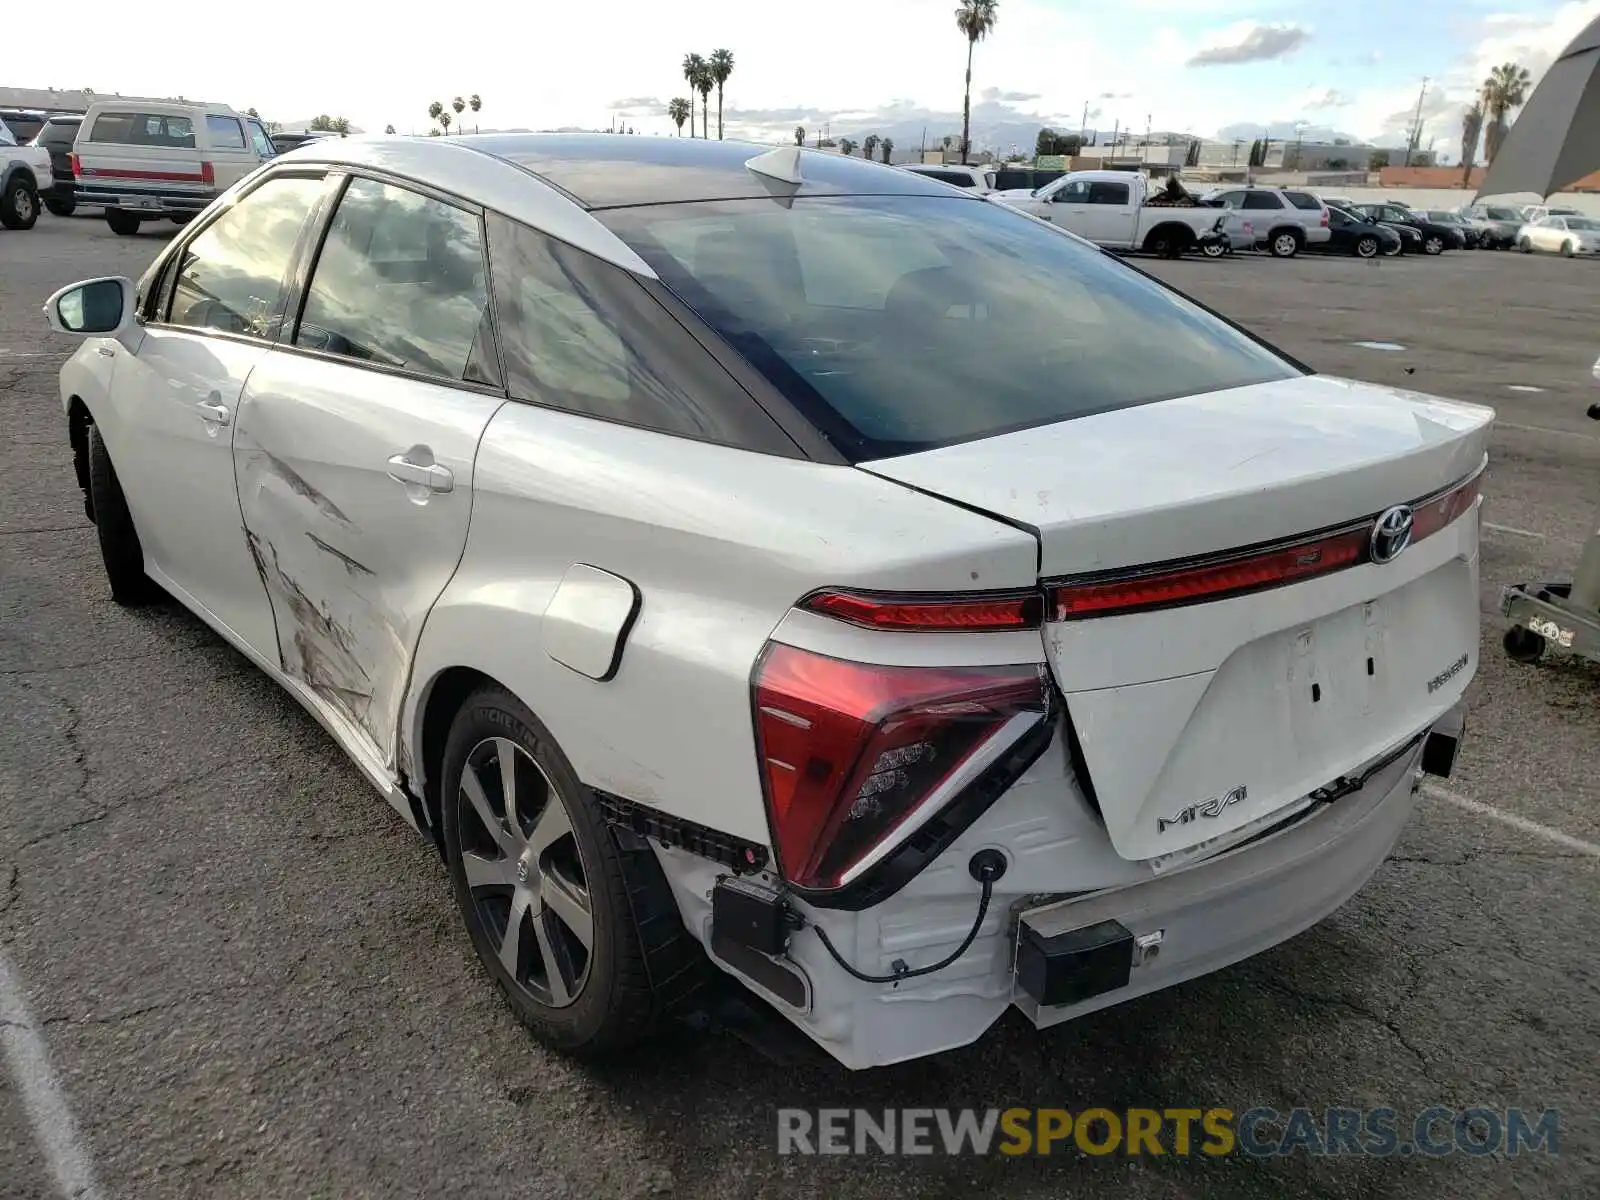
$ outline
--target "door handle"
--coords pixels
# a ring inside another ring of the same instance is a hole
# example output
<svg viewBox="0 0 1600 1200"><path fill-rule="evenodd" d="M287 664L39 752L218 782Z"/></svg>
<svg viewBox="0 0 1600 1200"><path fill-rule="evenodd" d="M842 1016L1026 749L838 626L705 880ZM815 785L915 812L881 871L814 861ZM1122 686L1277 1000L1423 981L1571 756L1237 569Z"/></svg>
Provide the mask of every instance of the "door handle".
<svg viewBox="0 0 1600 1200"><path fill-rule="evenodd" d="M231 413L228 407L220 402L203 401L196 404L202 420L220 426L228 426L231 422Z"/></svg>
<svg viewBox="0 0 1600 1200"><path fill-rule="evenodd" d="M423 487L435 493L447 493L453 491L453 473L443 465L419 463L403 454L397 454L387 459L389 477L399 482Z"/></svg>

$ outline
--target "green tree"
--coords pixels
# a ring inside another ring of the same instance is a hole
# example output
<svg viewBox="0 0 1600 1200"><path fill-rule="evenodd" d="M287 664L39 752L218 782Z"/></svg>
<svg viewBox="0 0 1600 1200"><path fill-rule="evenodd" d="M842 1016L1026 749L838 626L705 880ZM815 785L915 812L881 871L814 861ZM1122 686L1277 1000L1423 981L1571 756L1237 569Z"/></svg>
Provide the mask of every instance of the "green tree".
<svg viewBox="0 0 1600 1200"><path fill-rule="evenodd" d="M1251 168L1259 168L1264 164L1265 154L1265 147L1260 138L1252 141L1247 159L1247 165Z"/></svg>
<svg viewBox="0 0 1600 1200"><path fill-rule="evenodd" d="M475 116L475 120L474 132L476 133L480 130L476 117L480 111L482 106L482 102L479 94L473 93L468 99L468 106Z"/></svg>
<svg viewBox="0 0 1600 1200"><path fill-rule="evenodd" d="M873 158L882 139L877 134L870 134L865 137L863 144L863 156L869 160Z"/></svg>
<svg viewBox="0 0 1600 1200"><path fill-rule="evenodd" d="M433 101L428 108L428 113L432 122L439 122L444 110L443 104L438 101Z"/></svg>
<svg viewBox="0 0 1600 1200"><path fill-rule="evenodd" d="M709 64L703 64L695 86L701 97L702 109L702 136L709 139L709 96L715 84L714 76Z"/></svg>
<svg viewBox="0 0 1600 1200"><path fill-rule="evenodd" d="M858 143L847 137L839 139L838 146L841 154L848 156L853 155Z"/></svg>
<svg viewBox="0 0 1600 1200"><path fill-rule="evenodd" d="M1462 119L1462 131L1461 154L1463 185L1469 181L1471 169L1476 159L1485 117L1484 107L1480 99L1464 112Z"/></svg>
<svg viewBox="0 0 1600 1200"><path fill-rule="evenodd" d="M961 0L955 12L956 25L969 42L963 103L963 126L961 142L961 158L964 163L970 158L970 102L973 52L977 42L993 31L997 20L998 0Z"/></svg>
<svg viewBox="0 0 1600 1200"><path fill-rule="evenodd" d="M1391 161L1391 152L1387 149L1377 149L1372 152L1369 161L1369 170L1380 170L1389 166Z"/></svg>
<svg viewBox="0 0 1600 1200"><path fill-rule="evenodd" d="M886 164L890 163L894 144L892 138L886 137L880 142L881 161Z"/></svg>
<svg viewBox="0 0 1600 1200"><path fill-rule="evenodd" d="M732 52L726 49L715 49L708 60L708 68L715 83L718 99L718 135L720 141L723 137L723 97L724 85L734 69L734 58Z"/></svg>
<svg viewBox="0 0 1600 1200"><path fill-rule="evenodd" d="M457 115L456 120L458 128L458 134L461 130L460 125L460 116L464 111L466 107L466 103L464 97L457 95L452 102L451 106Z"/></svg>
<svg viewBox="0 0 1600 1200"><path fill-rule="evenodd" d="M396 131L395 127L392 123L385 126L385 135L395 135Z"/></svg>
<svg viewBox="0 0 1600 1200"><path fill-rule="evenodd" d="M348 118L342 117L333 117L325 113L319 115L311 120L308 125L308 130L339 133L342 137L349 133L350 125Z"/></svg>
<svg viewBox="0 0 1600 1200"><path fill-rule="evenodd" d="M685 54L682 64L682 74L689 85L691 96L691 106L694 93L700 89L701 80L707 75L708 65L703 57L696 53ZM691 136L695 136L691 111Z"/></svg>
<svg viewBox="0 0 1600 1200"><path fill-rule="evenodd" d="M445 134L448 135L449 129L452 122L452 116L450 111L447 109L440 113L438 120L443 129Z"/></svg>
<svg viewBox="0 0 1600 1200"><path fill-rule="evenodd" d="M805 141L806 131L802 125L797 125L794 132L795 146L803 146Z"/></svg>
<svg viewBox="0 0 1600 1200"><path fill-rule="evenodd" d="M693 110L691 101L681 97L671 99L667 111L669 117L677 127L678 135L682 137L682 132L685 122L692 122ZM691 136L693 131L691 126Z"/></svg>
<svg viewBox="0 0 1600 1200"><path fill-rule="evenodd" d="M1510 114L1526 102L1531 85L1529 70L1509 61L1492 69L1482 86L1481 99L1488 122L1485 142L1486 158L1492 164L1508 131Z"/></svg>

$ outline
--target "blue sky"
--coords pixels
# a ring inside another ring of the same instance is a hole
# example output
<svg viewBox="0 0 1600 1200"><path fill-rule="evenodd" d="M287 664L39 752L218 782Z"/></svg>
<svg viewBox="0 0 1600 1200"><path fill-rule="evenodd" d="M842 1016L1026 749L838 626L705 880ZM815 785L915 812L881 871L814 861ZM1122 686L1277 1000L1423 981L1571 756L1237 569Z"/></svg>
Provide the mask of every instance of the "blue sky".
<svg viewBox="0 0 1600 1200"><path fill-rule="evenodd" d="M224 22L127 22L120 2L81 0L73 9L83 28L119 31L75 45L69 79L55 66L36 65L18 86L91 86L102 92L184 95L257 108L268 117L288 121L328 110L368 129L426 130L428 102L476 91L484 98L483 127L603 127L616 115L642 132L669 133L665 101L687 91L677 68L685 51L730 47L737 62L724 99L730 135L781 139L798 124L852 134L897 129L897 138L958 133L965 45L953 22L954 0L810 0L800 8L724 0L679 5L613 0L555 8L494 0L458 6L275 0L270 17L244 33ZM1342 5L1238 0L1000 0L998 27L976 50L974 140L1008 147L1045 123L1076 130L1086 104L1107 131L1114 122L1212 136L1225 127L1303 121L1373 141L1401 138L1425 75L1433 80L1423 114L1442 147L1459 139L1460 110L1490 65L1511 57L1537 72L1600 8L1600 0L1350 0Z"/></svg>

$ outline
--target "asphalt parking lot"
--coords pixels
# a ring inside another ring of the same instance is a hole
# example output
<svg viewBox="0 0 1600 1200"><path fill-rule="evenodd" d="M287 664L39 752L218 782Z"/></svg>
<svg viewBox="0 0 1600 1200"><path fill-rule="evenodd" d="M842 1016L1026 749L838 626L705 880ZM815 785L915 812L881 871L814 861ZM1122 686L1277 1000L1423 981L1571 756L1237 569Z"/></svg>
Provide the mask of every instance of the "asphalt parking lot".
<svg viewBox="0 0 1600 1200"><path fill-rule="evenodd" d="M976 1046L932 1060L852 1076L821 1060L776 1066L725 1033L681 1032L615 1066L577 1067L533 1045L478 973L437 858L402 825L307 715L198 621L174 605L136 613L112 605L74 479L54 378L69 345L47 333L39 307L50 290L85 276L140 272L169 233L116 238L100 220L44 218L31 233L0 232L0 991L20 990L72 1114L33 1128L17 1072L0 1071L0 1197L56 1197L62 1172L104 1197L875 1197L1571 1197L1600 1194L1600 851L1600 670L1566 661L1516 666L1500 653L1499 585L1569 572L1600 500L1600 426L1582 415L1600 391L1588 373L1600 349L1600 264L1467 251L1436 260L1236 259L1143 264L1321 370L1490 404L1498 409L1483 548L1484 645L1463 761L1446 791L1427 793L1394 856L1350 904L1314 930L1236 968L1042 1034L1008 1018ZM1559 1154L1505 1158L1309 1159L779 1157L774 1148L778 1107L1013 1106L1146 1107L1560 1108Z"/></svg>

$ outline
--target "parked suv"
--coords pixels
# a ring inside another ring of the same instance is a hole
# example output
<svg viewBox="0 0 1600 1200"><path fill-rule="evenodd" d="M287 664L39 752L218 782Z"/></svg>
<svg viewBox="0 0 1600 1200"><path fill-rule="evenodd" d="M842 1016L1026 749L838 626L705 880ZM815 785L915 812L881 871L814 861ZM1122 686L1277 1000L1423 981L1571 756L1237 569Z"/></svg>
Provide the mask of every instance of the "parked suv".
<svg viewBox="0 0 1600 1200"><path fill-rule="evenodd" d="M929 178L981 194L986 194L995 190L996 172L982 167L957 164L904 164L904 168Z"/></svg>
<svg viewBox="0 0 1600 1200"><path fill-rule="evenodd" d="M64 114L51 117L33 139L33 146L44 148L48 153L55 184L42 197L45 208L56 216L70 216L75 209L75 175L72 167L71 158L74 142L83 119L81 115Z"/></svg>
<svg viewBox="0 0 1600 1200"><path fill-rule="evenodd" d="M37 221L41 194L49 190L53 181L48 153L44 149L30 145L18 145L18 140L7 122L0 122L0 225L8 229L30 229Z"/></svg>
<svg viewBox="0 0 1600 1200"><path fill-rule="evenodd" d="M166 218L183 225L215 198L277 152L264 126L256 119L217 104L112 100L94 103L81 121L72 156L76 203L104 205L111 230L124 236L136 233L144 220Z"/></svg>
<svg viewBox="0 0 1600 1200"><path fill-rule="evenodd" d="M1306 244L1319 244L1330 240L1330 216L1326 205L1315 195L1307 191L1259 186L1249 186L1210 193L1204 198L1207 202L1241 210L1249 214L1255 226L1258 245L1264 245L1277 257L1293 257Z"/></svg>

